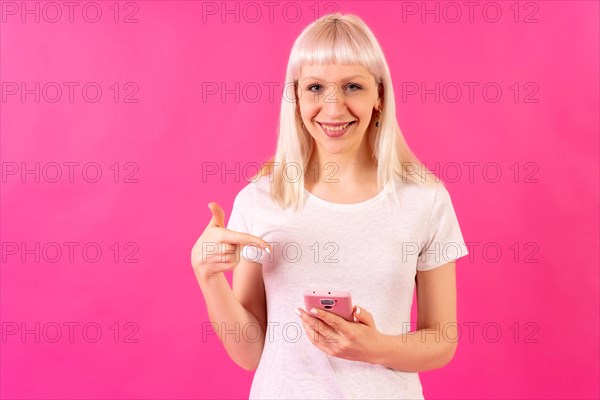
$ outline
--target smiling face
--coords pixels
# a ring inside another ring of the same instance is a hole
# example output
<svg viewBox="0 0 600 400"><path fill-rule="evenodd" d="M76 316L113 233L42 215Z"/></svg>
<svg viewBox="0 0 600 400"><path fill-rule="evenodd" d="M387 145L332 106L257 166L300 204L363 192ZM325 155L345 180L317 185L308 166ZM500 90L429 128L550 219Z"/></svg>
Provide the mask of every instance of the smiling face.
<svg viewBox="0 0 600 400"><path fill-rule="evenodd" d="M378 96L378 89L374 76L364 67L360 65L351 65L331 64L329 65L306 65L302 67L298 82L298 95L301 118L308 131L315 141L317 151L326 158L327 154L332 155L347 155L351 157L357 157L363 146L367 146L366 135L367 130L377 116L377 109L381 107L381 100Z"/></svg>

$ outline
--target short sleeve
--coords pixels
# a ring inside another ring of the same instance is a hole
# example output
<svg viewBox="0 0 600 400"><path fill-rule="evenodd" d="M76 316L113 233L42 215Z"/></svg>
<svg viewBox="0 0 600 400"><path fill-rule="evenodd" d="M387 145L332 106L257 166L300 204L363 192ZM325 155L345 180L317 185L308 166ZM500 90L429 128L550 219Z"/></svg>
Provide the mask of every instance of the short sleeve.
<svg viewBox="0 0 600 400"><path fill-rule="evenodd" d="M254 193L250 183L242 189L236 196L233 203L232 209L226 228L233 231L252 234L252 218L254 210Z"/></svg>
<svg viewBox="0 0 600 400"><path fill-rule="evenodd" d="M440 185L436 192L429 219L427 231L427 235L417 261L417 271L424 271L433 269L453 261L468 254L468 250L464 241L453 205L448 191L445 187Z"/></svg>
<svg viewBox="0 0 600 400"><path fill-rule="evenodd" d="M255 212L255 203L254 199L255 193L255 188L251 182L239 192L235 197L230 217L226 228L233 231L255 235L253 223L253 216ZM267 254L251 245L246 245L242 250L241 256L248 261L262 263L262 257Z"/></svg>

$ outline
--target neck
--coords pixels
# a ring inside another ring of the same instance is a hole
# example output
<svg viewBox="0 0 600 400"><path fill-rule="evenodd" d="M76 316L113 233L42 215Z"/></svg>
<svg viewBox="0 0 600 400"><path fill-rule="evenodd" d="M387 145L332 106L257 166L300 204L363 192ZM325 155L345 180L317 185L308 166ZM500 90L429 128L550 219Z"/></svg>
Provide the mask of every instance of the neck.
<svg viewBox="0 0 600 400"><path fill-rule="evenodd" d="M346 185L350 185L371 182L374 176L376 180L377 161L366 146L361 146L361 150L353 154L333 154L320 151L315 147L310 159L305 179L305 183L311 186L322 183L326 184L339 183Z"/></svg>

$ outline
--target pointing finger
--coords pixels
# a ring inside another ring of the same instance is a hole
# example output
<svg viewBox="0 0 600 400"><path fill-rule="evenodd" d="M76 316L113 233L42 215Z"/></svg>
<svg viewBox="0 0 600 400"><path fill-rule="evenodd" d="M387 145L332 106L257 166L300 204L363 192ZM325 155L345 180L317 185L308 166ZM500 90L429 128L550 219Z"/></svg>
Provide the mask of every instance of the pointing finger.
<svg viewBox="0 0 600 400"><path fill-rule="evenodd" d="M252 246L257 247L261 249L265 249L269 254L271 251L269 243L259 237L250 234L228 230L226 233L226 242L230 243L234 243L243 247L248 246Z"/></svg>

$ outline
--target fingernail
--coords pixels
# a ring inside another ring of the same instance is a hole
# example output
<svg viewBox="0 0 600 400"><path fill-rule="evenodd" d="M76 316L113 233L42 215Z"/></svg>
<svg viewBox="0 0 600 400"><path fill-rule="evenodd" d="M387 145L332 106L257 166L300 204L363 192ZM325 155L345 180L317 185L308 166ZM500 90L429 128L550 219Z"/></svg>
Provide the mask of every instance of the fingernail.
<svg viewBox="0 0 600 400"><path fill-rule="evenodd" d="M317 315L318 311L314 308L311 308L310 313L316 315Z"/></svg>
<svg viewBox="0 0 600 400"><path fill-rule="evenodd" d="M299 309L294 309L294 312L299 316L301 316L301 311L300 313Z"/></svg>
<svg viewBox="0 0 600 400"><path fill-rule="evenodd" d="M356 310L356 314L360 314L360 308L357 306Z"/></svg>
<svg viewBox="0 0 600 400"><path fill-rule="evenodd" d="M265 247L265 251L270 254L271 252L269 247Z"/></svg>

